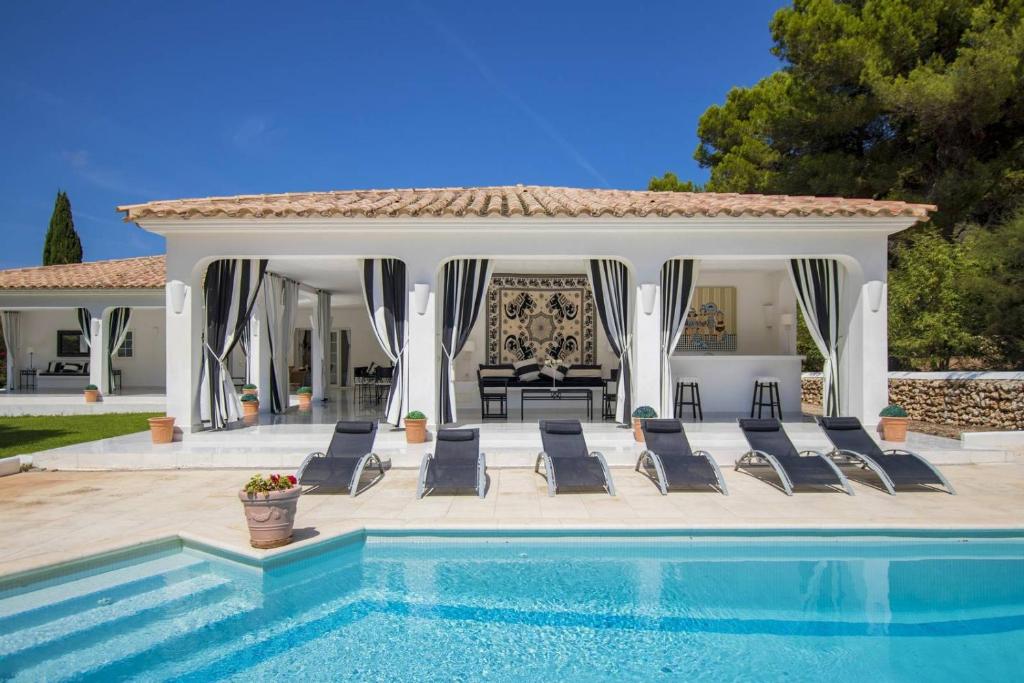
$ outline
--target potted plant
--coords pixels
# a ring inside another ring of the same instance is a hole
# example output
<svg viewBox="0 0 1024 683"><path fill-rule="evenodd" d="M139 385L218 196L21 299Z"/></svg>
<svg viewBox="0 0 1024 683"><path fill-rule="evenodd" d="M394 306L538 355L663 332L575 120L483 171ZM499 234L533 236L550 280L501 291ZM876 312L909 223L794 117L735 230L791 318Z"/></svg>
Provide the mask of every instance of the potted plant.
<svg viewBox="0 0 1024 683"><path fill-rule="evenodd" d="M310 409L311 404L312 388L307 386L302 386L296 391L300 410L306 410Z"/></svg>
<svg viewBox="0 0 1024 683"><path fill-rule="evenodd" d="M241 395L244 396L248 395L252 395L256 396L258 393L258 387L253 384L247 383L242 386Z"/></svg>
<svg viewBox="0 0 1024 683"><path fill-rule="evenodd" d="M84 398L86 403L94 403L98 401L99 392L97 386L93 384L87 384L84 390Z"/></svg>
<svg viewBox="0 0 1024 683"><path fill-rule="evenodd" d="M250 534L251 547L266 549L286 545L291 541L297 504L301 491L294 476L274 474L265 476L256 473L239 493Z"/></svg>
<svg viewBox="0 0 1024 683"><path fill-rule="evenodd" d="M651 406L638 406L632 413L633 423L633 431L635 442L644 442L644 438L642 430L642 424L641 420L658 417L656 412Z"/></svg>
<svg viewBox="0 0 1024 683"><path fill-rule="evenodd" d="M259 412L259 402L258 397L254 394L245 394L240 398L243 410L243 418L249 421L255 420Z"/></svg>
<svg viewBox="0 0 1024 683"><path fill-rule="evenodd" d="M890 404L883 409L880 413L880 424L883 440L893 442L904 442L906 438L909 418L906 410L901 406L894 404Z"/></svg>
<svg viewBox="0 0 1024 683"><path fill-rule="evenodd" d="M426 441L426 418L425 414L418 410L414 410L405 415L405 430L407 443L414 444L422 443Z"/></svg>
<svg viewBox="0 0 1024 683"><path fill-rule="evenodd" d="M164 417L157 417L147 418L151 433L151 439L153 444L165 444L173 442L173 432L175 417L166 416Z"/></svg>

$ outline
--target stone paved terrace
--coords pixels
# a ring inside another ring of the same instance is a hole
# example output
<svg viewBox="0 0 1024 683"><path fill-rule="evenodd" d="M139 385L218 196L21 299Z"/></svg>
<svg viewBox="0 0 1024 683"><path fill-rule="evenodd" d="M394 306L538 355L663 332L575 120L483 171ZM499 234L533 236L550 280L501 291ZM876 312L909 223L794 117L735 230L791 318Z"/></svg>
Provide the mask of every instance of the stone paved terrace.
<svg viewBox="0 0 1024 683"><path fill-rule="evenodd" d="M307 544L362 528L634 528L1024 528L1024 464L1005 464L946 465L942 468L960 495L929 491L906 491L892 497L864 483L854 483L855 496L823 491L800 492L789 498L769 484L726 467L723 471L731 496L711 492L675 492L663 497L646 477L625 466L612 469L619 495L614 498L602 493L546 495L545 480L527 468L491 469L488 497L438 495L415 499L416 470L394 468L383 480L353 499L346 495L305 495L299 502L296 543ZM240 551L248 551L247 534L237 493L248 471L208 470L202 471L84 472L29 472L0 479L0 534L5 540L0 575L48 565L181 533Z"/></svg>

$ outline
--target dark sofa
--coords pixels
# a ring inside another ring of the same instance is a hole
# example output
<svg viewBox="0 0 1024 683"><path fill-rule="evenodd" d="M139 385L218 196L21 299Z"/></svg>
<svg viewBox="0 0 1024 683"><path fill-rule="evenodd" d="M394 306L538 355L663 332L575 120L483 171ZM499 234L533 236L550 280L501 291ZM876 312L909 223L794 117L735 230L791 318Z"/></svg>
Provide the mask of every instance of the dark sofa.
<svg viewBox="0 0 1024 683"><path fill-rule="evenodd" d="M608 405L607 383L614 380L615 370L611 379L602 376L602 365L571 365L565 379L553 381L551 377L541 375L538 379L530 381L522 381L516 378L513 364L497 364L495 365L480 365L477 371L478 385L481 403L481 415L483 419L495 418L503 419L508 417L508 390L518 388L585 388L602 390L602 405Z"/></svg>

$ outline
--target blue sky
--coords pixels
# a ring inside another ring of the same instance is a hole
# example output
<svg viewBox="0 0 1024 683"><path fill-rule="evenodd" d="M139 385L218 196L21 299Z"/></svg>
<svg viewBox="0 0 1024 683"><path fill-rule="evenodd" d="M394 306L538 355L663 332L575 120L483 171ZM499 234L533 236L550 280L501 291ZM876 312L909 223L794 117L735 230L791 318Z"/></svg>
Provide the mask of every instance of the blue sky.
<svg viewBox="0 0 1024 683"><path fill-rule="evenodd" d="M674 169L682 178L706 179L692 158L699 115L735 85L750 85L780 66L771 54L768 21L783 1L737 0L722 2L551 2L485 3L396 0L388 3L354 1L331 3L9 3L0 26L0 207L0 268L40 264L43 239L58 187L68 191L87 260L162 253L162 240L120 220L114 206L162 198L331 189L524 183L643 189L650 176Z"/></svg>

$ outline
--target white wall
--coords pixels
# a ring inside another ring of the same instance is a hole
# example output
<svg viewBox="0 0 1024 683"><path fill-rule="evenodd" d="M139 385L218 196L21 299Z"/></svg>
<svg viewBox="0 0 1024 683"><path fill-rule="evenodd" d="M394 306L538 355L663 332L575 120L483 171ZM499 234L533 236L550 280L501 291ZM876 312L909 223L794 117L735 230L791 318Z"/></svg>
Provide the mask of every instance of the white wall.
<svg viewBox="0 0 1024 683"><path fill-rule="evenodd" d="M495 264L494 274L499 275L509 274L520 275L549 274L561 274L586 276L582 261L577 260L567 263L554 261L532 260L504 261L500 260ZM470 339L477 346L473 353L462 352L455 360L455 374L458 381L476 381L476 372L478 365L487 363L486 324L487 312L485 307L481 312L471 332ZM596 362L602 365L605 376L609 374L610 370L618 367L618 360L611 350L602 326L595 310Z"/></svg>
<svg viewBox="0 0 1024 683"><path fill-rule="evenodd" d="M371 328L368 315L364 306L331 307L332 329L348 329L350 334L349 369L349 382L351 386L353 368L367 366L372 362L384 366L392 364L380 346ZM297 330L311 329L310 317L313 308L300 306L297 313L295 326ZM297 359L299 351L296 347L293 351Z"/></svg>
<svg viewBox="0 0 1024 683"><path fill-rule="evenodd" d="M785 329L777 322L782 313L793 313L796 304L794 294L786 273L781 270L741 270L742 265L738 262L735 270L717 270L710 266L702 265L698 278L697 286L734 286L737 290L737 309L736 314L737 336L737 355L769 355L793 353L795 349L795 328ZM767 302L774 305L772 329L766 326L764 307ZM791 338L794 345L786 345ZM727 355L726 351L715 355Z"/></svg>
<svg viewBox="0 0 1024 683"><path fill-rule="evenodd" d="M134 333L134 358L113 358L113 367L122 370L122 384L124 388L141 387L161 388L165 386L165 314L163 309L133 308L129 329ZM56 338L58 330L79 330L76 309L27 309L20 312L20 340L19 367L25 369L29 367L29 347L34 350L34 366L44 371L50 361L62 361L84 363L90 360L88 355L81 357L57 357Z"/></svg>

